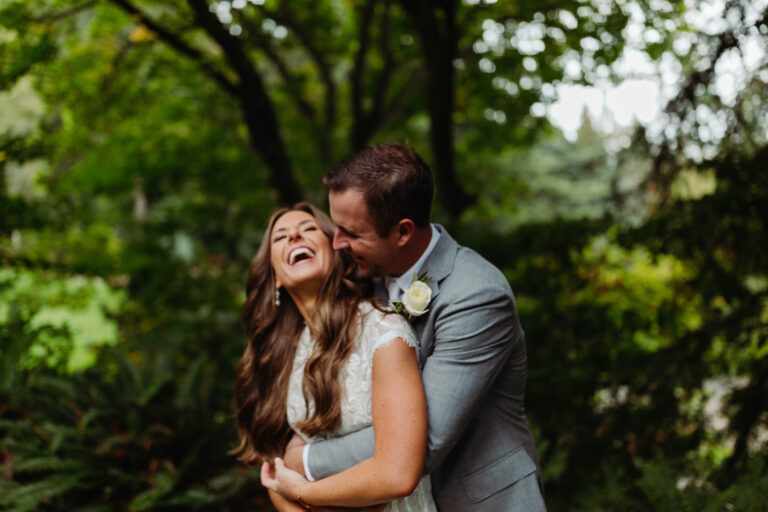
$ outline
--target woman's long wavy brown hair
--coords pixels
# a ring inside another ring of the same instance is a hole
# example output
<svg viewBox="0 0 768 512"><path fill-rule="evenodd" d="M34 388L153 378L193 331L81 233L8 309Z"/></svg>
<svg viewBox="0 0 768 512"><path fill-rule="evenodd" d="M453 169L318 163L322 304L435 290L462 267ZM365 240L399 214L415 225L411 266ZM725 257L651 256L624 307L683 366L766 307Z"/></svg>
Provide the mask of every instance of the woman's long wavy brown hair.
<svg viewBox="0 0 768 512"><path fill-rule="evenodd" d="M332 240L335 227L327 215L309 203L299 203L293 207L279 209L270 218L260 247L250 266L246 287L246 300L241 311L247 339L246 349L236 369L235 386L240 444L232 451L248 466L282 455L292 433L286 418L287 393L297 343L304 326L304 320L290 296L282 292L280 306L275 305L275 274L270 262L272 230L276 221L287 212L296 210L305 211L314 217L322 231ZM315 350L304 367L303 392L305 400L314 400L314 413L296 427L309 436L320 436L338 427L341 421L341 388L338 377L341 369L351 353L356 335L356 320L359 302L372 295L371 281L355 281L353 267L347 256L335 251L332 270L322 285L317 299L313 325L318 329Z"/></svg>

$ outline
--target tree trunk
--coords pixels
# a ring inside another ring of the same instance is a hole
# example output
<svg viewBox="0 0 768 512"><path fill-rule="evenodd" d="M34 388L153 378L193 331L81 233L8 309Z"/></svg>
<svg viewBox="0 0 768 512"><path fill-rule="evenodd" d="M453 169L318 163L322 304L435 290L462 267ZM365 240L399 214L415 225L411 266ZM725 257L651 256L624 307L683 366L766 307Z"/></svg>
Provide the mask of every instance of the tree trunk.
<svg viewBox="0 0 768 512"><path fill-rule="evenodd" d="M150 29L166 44L175 51L198 62L206 74L221 86L224 91L237 99L240 104L248 130L251 148L262 157L269 171L269 184L277 190L279 203L290 205L301 200L304 195L295 178L290 159L280 132L278 120L272 104L258 72L243 49L240 40L230 34L210 10L207 0L186 0L194 13L196 24L205 31L220 47L228 63L237 76L239 81L235 83L208 62L204 54L184 41L176 34L156 22L129 0L110 0L116 5Z"/></svg>
<svg viewBox="0 0 768 512"><path fill-rule="evenodd" d="M427 107L430 118L430 144L433 154L439 201L447 213L454 219L458 218L463 211L474 202L474 198L465 193L458 181L456 173L454 153L453 112L455 101L455 89L453 61L457 52L458 41L455 23L456 0L403 0L403 7L410 16L419 35L428 74L426 94Z"/></svg>
<svg viewBox="0 0 768 512"><path fill-rule="evenodd" d="M211 11L206 0L187 0L195 13L196 21L216 42L221 48L230 66L236 73L240 81L237 88L237 94L249 132L251 145L256 152L260 154L270 171L270 184L277 189L280 203L289 205L303 199L303 194L294 176L292 165L279 129L279 124L273 106L257 70L244 51L239 40L230 34Z"/></svg>

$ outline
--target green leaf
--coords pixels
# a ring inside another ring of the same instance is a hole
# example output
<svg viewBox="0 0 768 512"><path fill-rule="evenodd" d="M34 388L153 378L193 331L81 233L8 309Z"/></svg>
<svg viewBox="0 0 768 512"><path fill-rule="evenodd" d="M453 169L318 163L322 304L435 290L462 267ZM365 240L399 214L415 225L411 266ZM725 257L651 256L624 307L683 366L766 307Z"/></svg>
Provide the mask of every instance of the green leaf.
<svg viewBox="0 0 768 512"><path fill-rule="evenodd" d="M50 457L37 457L37 458L14 460L13 465L13 473L18 474L52 471L67 471L82 468L81 462L74 460L69 460Z"/></svg>
<svg viewBox="0 0 768 512"><path fill-rule="evenodd" d="M176 476L167 472L161 472L154 475L156 481L155 485L134 497L131 503L131 509L139 511L149 509L159 503L173 488L176 482Z"/></svg>
<svg viewBox="0 0 768 512"><path fill-rule="evenodd" d="M39 504L43 501L65 493L72 490L84 486L83 478L86 476L77 472L76 474L60 475L51 476L43 480L23 485L9 492L0 498L0 504L5 505L26 506Z"/></svg>

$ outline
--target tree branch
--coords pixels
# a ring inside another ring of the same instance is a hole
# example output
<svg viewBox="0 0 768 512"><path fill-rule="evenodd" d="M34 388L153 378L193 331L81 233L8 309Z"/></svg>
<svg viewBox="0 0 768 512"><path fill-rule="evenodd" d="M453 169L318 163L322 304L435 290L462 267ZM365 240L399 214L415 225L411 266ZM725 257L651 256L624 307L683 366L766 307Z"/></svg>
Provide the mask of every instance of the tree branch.
<svg viewBox="0 0 768 512"><path fill-rule="evenodd" d="M239 101L249 133L251 146L264 160L269 170L269 180L271 185L277 189L281 203L292 204L302 199L303 195L299 186L294 177L291 164L282 139L274 109L259 75L244 51L239 40L230 34L210 10L206 0L186 0L194 14L196 25L206 31L222 50L226 60L239 79L239 83L235 84L207 62L203 53L187 44L177 35L157 23L128 0L110 0L116 5L142 23L168 45L179 53L200 62L205 72L221 85L224 90Z"/></svg>
<svg viewBox="0 0 768 512"><path fill-rule="evenodd" d="M385 102L392 78L396 68L392 54L391 44L390 21L391 16L389 4L387 1L384 5L385 15L381 16L380 45L384 63L375 84L370 107L366 112L362 102L362 90L360 91L359 106L360 111L356 119L357 124L353 129L352 137L353 149L360 149L366 145L372 136L382 125L385 109ZM389 112L391 118L393 112Z"/></svg>
<svg viewBox="0 0 768 512"><path fill-rule="evenodd" d="M193 60L198 61L206 74L215 81L229 94L235 96L237 95L237 86L223 74L217 70L207 61L207 57L200 51L188 45L178 36L169 30L161 26L128 0L109 0L130 15L135 18L153 32L163 41L179 53Z"/></svg>
<svg viewBox="0 0 768 512"><path fill-rule="evenodd" d="M35 22L44 23L55 22L88 9L92 7L96 4L96 0L91 0L84 3L62 11L47 13L45 13L35 18Z"/></svg>
<svg viewBox="0 0 768 512"><path fill-rule="evenodd" d="M718 483L723 486L731 485L736 474L743 469L744 463L748 453L748 441L755 426L761 422L761 414L768 409L768 402L765 391L768 381L768 367L764 363L760 366L760 361L756 361L750 383L745 389L734 392L731 398L731 402L737 402L738 409L731 422L731 429L737 433L732 455L726 460L717 476Z"/></svg>
<svg viewBox="0 0 768 512"><path fill-rule="evenodd" d="M125 58L128 54L129 50L136 45L128 39L123 41L111 62L109 69L110 70L104 77L99 88L104 99L104 104L108 104L112 102L112 98L113 94L112 90L112 86L114 78L117 77L120 67Z"/></svg>
<svg viewBox="0 0 768 512"><path fill-rule="evenodd" d="M423 67L419 67L411 72L409 76L411 77L400 89L393 94L391 99L387 105L383 109L383 113L379 123L380 127L388 126L395 118L407 105L410 100L421 91L423 90L428 79L428 73Z"/></svg>
<svg viewBox="0 0 768 512"><path fill-rule="evenodd" d="M271 43L268 37L263 34L257 26L244 16L240 15L238 18L238 22L245 27L249 38L256 47L263 51L266 56L275 68L280 77L287 83L291 80L291 72L283 59ZM296 102L298 111L313 124L316 122L316 113L314 107L300 95L291 95Z"/></svg>
<svg viewBox="0 0 768 512"><path fill-rule="evenodd" d="M292 204L303 199L303 194L294 176L291 163L279 129L279 125L276 114L261 77L246 54L239 39L231 35L210 10L206 0L187 0L193 11L198 25L206 31L221 48L229 65L239 77L240 81L237 93L249 131L251 144L262 157L270 170L270 183L279 191L281 203Z"/></svg>
<svg viewBox="0 0 768 512"><path fill-rule="evenodd" d="M332 77L332 68L323 54L307 32L295 18L289 14L286 8L286 4L281 4L278 11L272 11L261 7L260 9L265 16L288 28L307 52L317 68L325 89L324 116L322 123L323 127L316 130L317 149L321 160L326 166L330 166L334 160L331 153L332 146L330 138L336 123L336 87ZM314 108L312 108L313 114L311 119L313 122L317 119Z"/></svg>
<svg viewBox="0 0 768 512"><path fill-rule="evenodd" d="M691 72L678 92L666 105L665 112L679 119L679 126L686 119L692 119L692 125L695 130L699 124L695 114L698 100L696 90L700 86L708 87L716 78L716 67L722 56L732 49L741 50L736 31L747 34L752 27L760 29L761 25L768 25L768 8L766 8L759 19L751 27L745 23L737 30L727 30L715 35L709 36L710 40L715 42L714 49L705 68ZM655 186L660 199L659 204L663 206L669 199L670 187L683 167L674 164L680 152L671 150L675 144L679 148L684 146L686 133L680 130L673 137L665 138L660 145L658 153L654 158L651 172L640 185L644 187ZM741 102L737 102L737 107L732 110L737 119L727 127L726 135L732 135L744 122L739 118ZM739 2L731 1L723 8L727 11L732 8L737 9L743 22L745 15L744 8Z"/></svg>
<svg viewBox="0 0 768 512"><path fill-rule="evenodd" d="M335 126L336 120L336 88L335 83L332 77L332 68L325 56L314 42L308 32L291 16L285 10L285 3L281 5L281 12L263 10L264 14L290 29L296 36L299 41L305 48L318 69L319 74L325 88L325 101L324 122L326 130L330 131Z"/></svg>

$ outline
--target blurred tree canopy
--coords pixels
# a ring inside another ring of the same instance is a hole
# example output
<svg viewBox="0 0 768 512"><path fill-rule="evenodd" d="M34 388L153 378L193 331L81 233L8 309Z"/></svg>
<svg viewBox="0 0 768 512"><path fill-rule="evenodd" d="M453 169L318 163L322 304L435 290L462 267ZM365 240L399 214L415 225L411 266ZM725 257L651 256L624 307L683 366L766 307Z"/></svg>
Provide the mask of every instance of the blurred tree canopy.
<svg viewBox="0 0 768 512"><path fill-rule="evenodd" d="M275 206L305 199L325 205L321 176L344 157L369 144L391 139L409 143L431 163L438 186L434 215L459 239L502 267L518 298L529 354L528 411L539 447L549 507L554 510L761 510L768 499L768 343L768 181L768 5L762 1L579 0L535 1L441 0L293 1L1 0L0 10L0 510L222 510L267 507L255 472L239 466L227 452L235 443L233 368L244 346L239 310L247 265L260 242L266 218ZM669 100L655 124L605 132L586 116L575 141L564 137L545 115L561 84L593 85L632 77L621 57L631 49L675 78L658 77ZM699 31L691 12L716 8L720 22Z"/></svg>

